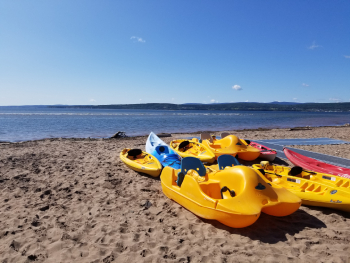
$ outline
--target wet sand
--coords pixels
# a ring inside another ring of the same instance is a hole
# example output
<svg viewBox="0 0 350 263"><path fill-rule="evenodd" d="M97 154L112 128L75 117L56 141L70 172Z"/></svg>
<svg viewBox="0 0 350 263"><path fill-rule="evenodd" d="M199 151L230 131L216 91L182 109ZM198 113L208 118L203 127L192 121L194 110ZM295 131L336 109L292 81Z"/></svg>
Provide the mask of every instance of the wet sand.
<svg viewBox="0 0 350 263"><path fill-rule="evenodd" d="M144 148L146 137L120 139L51 139L18 143L0 143L0 262L179 262L350 262L350 214L330 209L304 206L290 216L278 218L262 214L255 224L246 228L238 229L230 228L216 221L205 220L196 216L165 196L161 189L160 180L128 169L119 159L119 153L124 148ZM322 127L309 130L296 130L284 129L231 131L234 135L249 139L312 138L326 137L350 141L350 127ZM299 146L294 147L350 159L350 144L341 145ZM188 137L192 134L173 134L172 137L162 138L166 143L175 138ZM276 164L291 165L289 161L282 159L276 159Z"/></svg>

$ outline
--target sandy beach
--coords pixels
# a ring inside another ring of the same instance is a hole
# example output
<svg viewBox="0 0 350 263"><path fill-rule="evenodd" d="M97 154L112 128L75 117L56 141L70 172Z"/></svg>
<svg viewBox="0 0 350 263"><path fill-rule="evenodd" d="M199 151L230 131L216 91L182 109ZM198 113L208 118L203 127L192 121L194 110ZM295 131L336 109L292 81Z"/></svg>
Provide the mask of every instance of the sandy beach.
<svg viewBox="0 0 350 263"><path fill-rule="evenodd" d="M125 148L144 148L147 136L121 139L49 139L16 143L0 143L0 262L168 262L350 262L350 215L344 212L323 208L302 206L299 210L290 216L279 218L263 214L253 225L240 229L230 228L216 221L205 220L196 216L165 196L162 192L160 180L128 169L119 158L120 151ZM229 131L239 137L253 140L262 139L297 138L316 138L325 137L350 141L350 127L314 127L308 130L272 129ZM297 146L293 147L350 159L350 144L343 145ZM161 138L167 143L176 138L188 137L195 134L172 134L172 137ZM276 159L275 164L291 166L289 161L282 159ZM245 164L259 163L259 160Z"/></svg>

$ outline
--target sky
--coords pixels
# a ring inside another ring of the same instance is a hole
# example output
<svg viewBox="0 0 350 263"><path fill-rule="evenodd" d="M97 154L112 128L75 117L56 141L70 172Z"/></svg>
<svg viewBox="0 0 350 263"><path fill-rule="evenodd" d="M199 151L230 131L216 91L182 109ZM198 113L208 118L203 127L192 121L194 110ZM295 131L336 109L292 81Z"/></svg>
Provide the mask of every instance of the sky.
<svg viewBox="0 0 350 263"><path fill-rule="evenodd" d="M50 105L54 104L91 105L148 103L206 103L291 101L298 102L350 102L350 0L308 0L304 1L286 0L223 0L219 1L199 0L106 0L102 1L80 0L35 0L31 1L17 0L0 0L0 106L15 105Z"/></svg>

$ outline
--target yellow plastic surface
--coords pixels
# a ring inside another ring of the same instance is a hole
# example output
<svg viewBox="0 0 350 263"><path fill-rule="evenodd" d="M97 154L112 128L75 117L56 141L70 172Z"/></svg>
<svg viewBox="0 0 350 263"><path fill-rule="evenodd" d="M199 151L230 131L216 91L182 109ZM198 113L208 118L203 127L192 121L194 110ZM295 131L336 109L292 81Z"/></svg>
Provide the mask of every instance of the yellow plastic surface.
<svg viewBox="0 0 350 263"><path fill-rule="evenodd" d="M213 163L215 160L215 155L210 149L210 148L194 140L178 139L179 140L174 140L170 142L170 147L179 154L182 158L189 157L194 157L199 159L203 162ZM185 151L184 152L179 150L179 146L182 141L189 141L190 145L189 143L190 148Z"/></svg>
<svg viewBox="0 0 350 263"><path fill-rule="evenodd" d="M148 174L154 177L156 177L160 175L162 168L162 166L158 160L152 155L146 152L142 151L142 155L141 158L137 158L136 160L132 160L127 157L128 154L127 154L130 149L126 148L121 151L120 155L120 159L130 168L138 172L140 172Z"/></svg>
<svg viewBox="0 0 350 263"><path fill-rule="evenodd" d="M268 182L284 187L298 196L302 199L302 203L308 205L326 207L340 210L350 212L350 180L348 179L332 175L325 174L308 171L302 171L302 173L296 176L289 175L291 168L281 166L271 165L267 162L262 162L262 164L254 164L253 169L264 169L265 175L258 171L261 176Z"/></svg>
<svg viewBox="0 0 350 263"><path fill-rule="evenodd" d="M261 211L265 212L272 215L281 216L288 215L294 212L299 208L301 201L298 197L281 187L273 188L261 178L258 175L253 169L243 166L236 166L217 171L208 167L206 175L199 180L198 176L194 176L195 170L190 170L185 176L181 188L176 184L177 176L180 170L175 170L169 167L164 168L161 175L161 183L164 194L171 199L177 202L198 216L208 219L216 220L228 226L236 228L240 228L248 226L254 223L260 215ZM225 186L236 193L232 198L228 191L224 192L222 200L220 190ZM260 184L266 188L262 190L254 188Z"/></svg>
<svg viewBox="0 0 350 263"><path fill-rule="evenodd" d="M260 153L261 152L257 149L251 146L247 145L236 136L234 135L229 135L219 140L214 140L212 144L209 140L204 140L203 139L202 144L206 146L213 151L217 159L220 155L222 155L227 154L236 157L237 154L239 158L243 160L250 161L254 160L259 157Z"/></svg>

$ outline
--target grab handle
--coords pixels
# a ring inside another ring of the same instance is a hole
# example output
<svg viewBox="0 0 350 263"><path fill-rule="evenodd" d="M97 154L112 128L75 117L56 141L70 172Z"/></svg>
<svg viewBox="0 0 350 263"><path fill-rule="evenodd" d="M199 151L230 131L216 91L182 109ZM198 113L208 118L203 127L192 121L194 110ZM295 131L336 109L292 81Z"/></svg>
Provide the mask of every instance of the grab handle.
<svg viewBox="0 0 350 263"><path fill-rule="evenodd" d="M235 197L236 195L234 191L235 190L230 190L227 186L223 186L225 187L222 187L220 192L221 194L221 198L224 199L223 194L223 192L228 191L229 191L231 197Z"/></svg>

